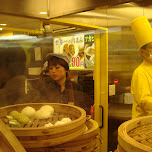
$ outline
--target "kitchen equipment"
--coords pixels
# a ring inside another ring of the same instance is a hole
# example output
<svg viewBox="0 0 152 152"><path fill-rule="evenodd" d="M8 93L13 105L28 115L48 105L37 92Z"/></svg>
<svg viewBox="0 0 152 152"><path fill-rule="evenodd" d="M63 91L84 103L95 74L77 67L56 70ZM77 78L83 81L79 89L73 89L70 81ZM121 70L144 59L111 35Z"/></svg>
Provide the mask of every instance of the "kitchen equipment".
<svg viewBox="0 0 152 152"><path fill-rule="evenodd" d="M43 120L41 121L37 120L33 120L30 124L26 125L22 125L21 128L11 128L10 126L10 129L18 139L24 147L25 149L28 148L32 148L45 147L52 146L64 143L72 140L78 137L83 134L86 128L85 122L86 120L86 112L81 108L74 106L66 104L50 103L30 103L26 104L20 104L8 106L0 108L0 117L8 116L10 112L14 110L20 112L24 107L29 106L33 107L37 111L41 106L45 105L49 105L53 107L55 111L55 114L59 116L53 118L57 121L59 120L61 115L63 115L72 119L72 121L68 123L56 126L47 127L43 127L43 125L49 120Z"/></svg>
<svg viewBox="0 0 152 152"><path fill-rule="evenodd" d="M82 135L75 139L69 142L67 142L63 144L58 145L50 147L39 148L33 149L27 149L28 152L44 152L46 151L53 152L83 152L81 151L86 152L92 152L96 149L98 148L97 142L99 137L101 140L101 138L98 133L99 129L98 131L98 126L97 122L92 119L86 121L86 125L88 129L88 130L85 131Z"/></svg>
<svg viewBox="0 0 152 152"><path fill-rule="evenodd" d="M118 131L118 144L119 142L118 148L118 152L152 152L152 133L151 135L152 130L152 126L151 119L152 121L152 116L146 116L142 117L130 120L125 122L119 126Z"/></svg>

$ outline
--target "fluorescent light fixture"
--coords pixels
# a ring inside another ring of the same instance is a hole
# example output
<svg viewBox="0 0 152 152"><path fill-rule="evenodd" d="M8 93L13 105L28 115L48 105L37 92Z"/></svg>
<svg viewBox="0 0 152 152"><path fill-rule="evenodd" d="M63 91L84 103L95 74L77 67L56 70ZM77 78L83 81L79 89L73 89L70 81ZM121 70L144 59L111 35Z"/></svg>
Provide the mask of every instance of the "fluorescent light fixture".
<svg viewBox="0 0 152 152"><path fill-rule="evenodd" d="M40 14L47 14L47 12L40 12Z"/></svg>
<svg viewBox="0 0 152 152"><path fill-rule="evenodd" d="M36 36L20 35L12 35L8 36L4 36L0 37L0 40L27 40L37 38ZM0 29L1 31L1 27Z"/></svg>
<svg viewBox="0 0 152 152"><path fill-rule="evenodd" d="M0 28L0 30L3 30L3 28Z"/></svg>
<svg viewBox="0 0 152 152"><path fill-rule="evenodd" d="M70 28L57 29L52 31L52 33L65 32L65 31L76 30L76 27L68 27Z"/></svg>
<svg viewBox="0 0 152 152"><path fill-rule="evenodd" d="M6 26L8 24L0 24L2 26Z"/></svg>
<svg viewBox="0 0 152 152"><path fill-rule="evenodd" d="M0 24L2 26L6 26L8 24Z"/></svg>

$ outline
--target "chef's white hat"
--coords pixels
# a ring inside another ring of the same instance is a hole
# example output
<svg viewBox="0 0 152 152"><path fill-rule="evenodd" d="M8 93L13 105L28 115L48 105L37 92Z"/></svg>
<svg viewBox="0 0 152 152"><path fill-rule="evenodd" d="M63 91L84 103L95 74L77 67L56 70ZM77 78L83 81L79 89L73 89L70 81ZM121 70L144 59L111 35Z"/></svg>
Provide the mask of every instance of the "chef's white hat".
<svg viewBox="0 0 152 152"><path fill-rule="evenodd" d="M147 18L143 16L141 17L136 18L131 22L131 26L137 42L139 47L140 48L146 44L150 43L151 41L152 43L152 29L150 24Z"/></svg>

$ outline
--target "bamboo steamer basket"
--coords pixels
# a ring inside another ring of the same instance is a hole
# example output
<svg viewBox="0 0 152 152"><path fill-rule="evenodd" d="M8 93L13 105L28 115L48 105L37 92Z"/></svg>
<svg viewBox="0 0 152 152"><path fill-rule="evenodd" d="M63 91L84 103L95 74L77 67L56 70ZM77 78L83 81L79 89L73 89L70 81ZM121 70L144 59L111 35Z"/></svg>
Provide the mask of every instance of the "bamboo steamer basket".
<svg viewBox="0 0 152 152"><path fill-rule="evenodd" d="M119 126L118 131L118 145L117 152L152 152L152 116L144 116L146 117L142 117L130 120L125 122Z"/></svg>
<svg viewBox="0 0 152 152"><path fill-rule="evenodd" d="M27 152L93 152L97 150L95 149L99 148L97 146L97 141L99 136L98 133L98 126L97 122L91 119L87 121L86 120L86 125L88 129L88 130L83 133L80 137L76 138L76 139L66 143L50 147L48 147L37 149L39 148L33 149L27 149L26 148Z"/></svg>
<svg viewBox="0 0 152 152"><path fill-rule="evenodd" d="M29 103L27 104L18 104L10 106L8 106L0 108L0 117L7 116L11 111L15 110L19 112L21 112L22 109L27 106L30 106L36 109L37 111L41 106L45 105L49 105L53 107L55 111L58 115L58 117L54 117L54 119L58 120L61 116L65 117L65 116L70 118L73 120L72 121L62 125L47 127L43 127L47 120L43 120L39 122L39 120L31 121L33 122L27 125L21 127L24 127L22 128L11 128L10 126L10 129L18 139L21 143L25 149L28 148L35 148L52 146L64 143L72 140L78 137L84 133L86 128L85 121L86 123L86 113L84 109L74 106L66 104L52 103Z"/></svg>

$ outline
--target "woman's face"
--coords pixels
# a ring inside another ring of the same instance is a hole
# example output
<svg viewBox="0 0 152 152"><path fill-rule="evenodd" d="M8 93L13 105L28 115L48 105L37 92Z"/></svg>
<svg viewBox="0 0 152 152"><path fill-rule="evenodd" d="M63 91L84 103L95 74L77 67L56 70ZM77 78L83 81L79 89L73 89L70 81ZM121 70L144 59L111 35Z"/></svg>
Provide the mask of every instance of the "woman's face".
<svg viewBox="0 0 152 152"><path fill-rule="evenodd" d="M66 79L66 72L67 72L64 67L58 64L56 66L50 65L49 66L49 70L50 76L51 76L53 80L58 81L65 79Z"/></svg>

